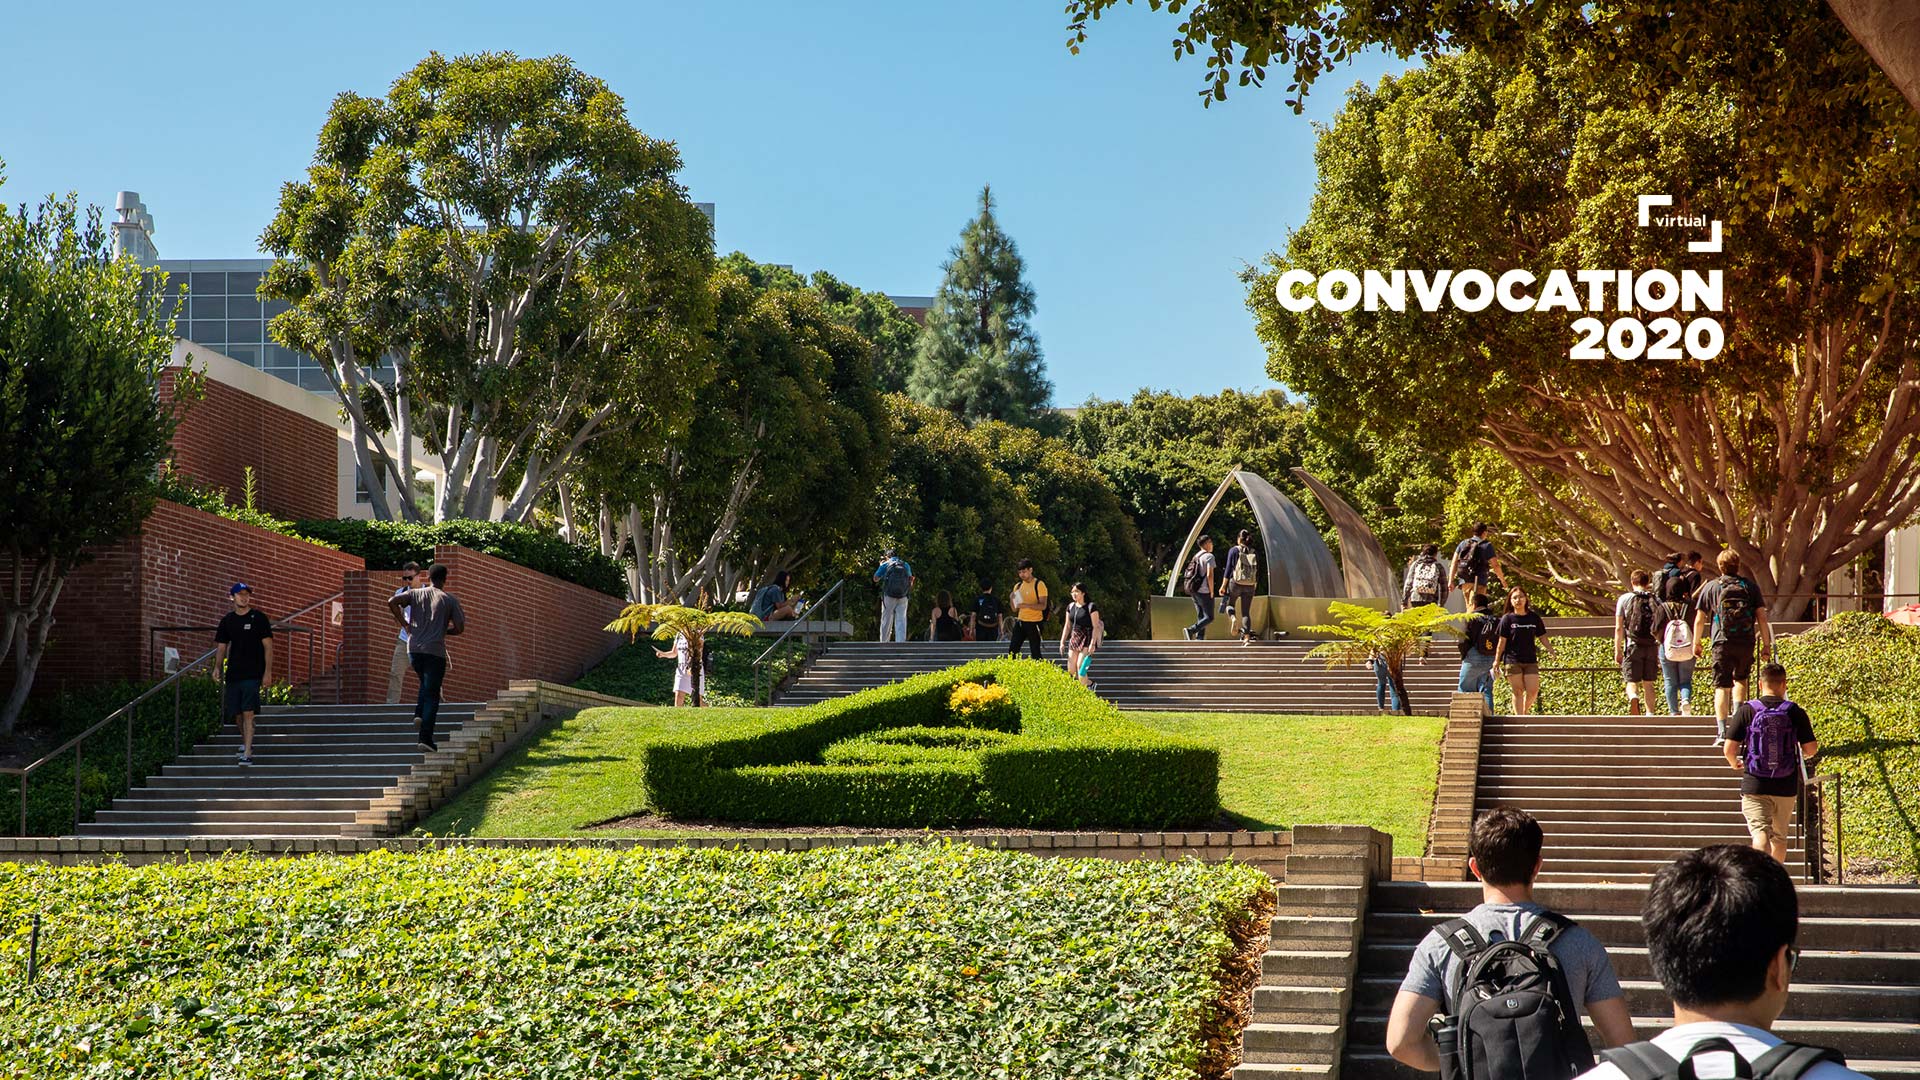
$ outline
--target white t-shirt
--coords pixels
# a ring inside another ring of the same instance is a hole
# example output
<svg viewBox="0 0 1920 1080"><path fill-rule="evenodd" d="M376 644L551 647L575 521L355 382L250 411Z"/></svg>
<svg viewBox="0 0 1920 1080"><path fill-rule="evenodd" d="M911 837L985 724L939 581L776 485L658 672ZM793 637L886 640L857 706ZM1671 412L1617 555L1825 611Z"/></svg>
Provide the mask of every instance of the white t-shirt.
<svg viewBox="0 0 1920 1080"><path fill-rule="evenodd" d="M1681 1059L1700 1041L1715 1037L1726 1038L1750 1064L1784 1040L1762 1029L1729 1023L1704 1022L1676 1026L1656 1036L1652 1042L1677 1060ZM1709 1053L1695 1059L1696 1074L1702 1080L1721 1080L1735 1076L1733 1064L1725 1053ZM1821 1062L1804 1074L1804 1080L1869 1080L1865 1075L1830 1062ZM1625 1080L1625 1075L1614 1065L1603 1063L1581 1075L1580 1080Z"/></svg>

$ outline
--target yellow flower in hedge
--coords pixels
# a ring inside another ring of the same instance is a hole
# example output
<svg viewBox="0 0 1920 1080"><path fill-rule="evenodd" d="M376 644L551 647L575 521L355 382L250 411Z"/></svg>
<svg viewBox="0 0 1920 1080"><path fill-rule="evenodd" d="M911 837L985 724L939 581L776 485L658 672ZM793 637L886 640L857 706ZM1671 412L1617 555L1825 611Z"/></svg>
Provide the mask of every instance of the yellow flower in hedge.
<svg viewBox="0 0 1920 1080"><path fill-rule="evenodd" d="M1010 706L1010 693L1005 687L997 684L983 684L976 682L962 682L954 687L949 700L950 711L957 718L968 718L996 713Z"/></svg>

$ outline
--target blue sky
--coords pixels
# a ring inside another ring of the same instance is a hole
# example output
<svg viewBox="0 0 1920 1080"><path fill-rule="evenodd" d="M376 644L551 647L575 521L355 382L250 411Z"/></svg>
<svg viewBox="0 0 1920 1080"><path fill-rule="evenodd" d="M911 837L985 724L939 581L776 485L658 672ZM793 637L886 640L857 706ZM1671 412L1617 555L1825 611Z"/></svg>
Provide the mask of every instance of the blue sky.
<svg viewBox="0 0 1920 1080"><path fill-rule="evenodd" d="M1302 221L1314 186L1312 120L1330 118L1347 86L1398 66L1367 59L1322 82L1303 117L1286 109L1280 83L1203 110L1196 95L1203 66L1170 58L1171 18L1127 9L1105 19L1079 57L1068 54L1058 0L629 3L343 2L288 7L207 1L184 6L23 4L10 11L0 50L0 151L8 176L0 202L71 190L109 208L118 189L139 190L157 222L156 243L166 259L250 256L283 181L302 174L330 98L346 88L375 95L430 50L565 53L623 95L640 129L679 142L693 197L717 204L716 245L892 293L929 294L983 183L993 185L1002 222L1021 247L1038 300L1037 326L1060 404L1127 395L1142 386L1192 393L1271 386L1236 276Z"/></svg>

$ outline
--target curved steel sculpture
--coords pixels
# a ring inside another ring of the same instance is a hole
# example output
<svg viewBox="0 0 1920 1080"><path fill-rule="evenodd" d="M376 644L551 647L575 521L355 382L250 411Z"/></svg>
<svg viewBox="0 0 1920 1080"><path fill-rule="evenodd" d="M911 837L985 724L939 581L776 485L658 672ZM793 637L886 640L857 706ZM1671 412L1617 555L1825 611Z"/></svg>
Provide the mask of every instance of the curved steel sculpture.
<svg viewBox="0 0 1920 1080"><path fill-rule="evenodd" d="M1383 597L1389 600L1389 610L1397 610L1399 606L1398 577L1382 546L1358 513L1327 486L1302 468L1294 468L1290 471L1305 485L1327 512L1340 535L1346 595L1351 598L1368 597Z"/></svg>
<svg viewBox="0 0 1920 1080"><path fill-rule="evenodd" d="M1314 524L1294 502L1259 475L1234 468L1219 485L1190 532L1170 573L1165 596L1176 596L1179 578L1197 541L1216 507L1233 484L1238 483L1247 497L1262 538L1268 576L1268 594L1282 596L1339 597L1386 594L1351 594L1344 582L1331 553Z"/></svg>

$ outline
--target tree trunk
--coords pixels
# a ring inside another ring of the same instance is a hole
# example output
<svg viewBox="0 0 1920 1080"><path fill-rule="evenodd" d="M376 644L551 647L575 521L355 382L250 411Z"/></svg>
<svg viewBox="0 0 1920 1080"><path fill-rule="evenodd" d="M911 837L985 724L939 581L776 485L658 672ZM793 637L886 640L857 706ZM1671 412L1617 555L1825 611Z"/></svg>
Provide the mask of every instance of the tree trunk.
<svg viewBox="0 0 1920 1080"><path fill-rule="evenodd" d="M1389 681L1400 702L1400 715L1412 716L1412 708L1404 676L1404 658L1390 656L1387 662Z"/></svg>
<svg viewBox="0 0 1920 1080"><path fill-rule="evenodd" d="M32 688L54 621L53 611L64 584L65 573L50 569L44 573L36 569L33 589L24 599L19 591L22 565L20 552L14 550L16 588L5 615L14 628L9 635L15 672L14 685L4 705L0 705L0 738L12 734Z"/></svg>
<svg viewBox="0 0 1920 1080"><path fill-rule="evenodd" d="M1914 109L1920 110L1920 8L1910 0L1829 0L1829 6Z"/></svg>

